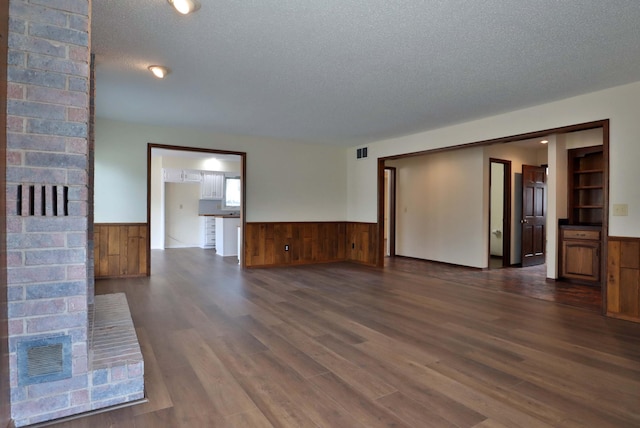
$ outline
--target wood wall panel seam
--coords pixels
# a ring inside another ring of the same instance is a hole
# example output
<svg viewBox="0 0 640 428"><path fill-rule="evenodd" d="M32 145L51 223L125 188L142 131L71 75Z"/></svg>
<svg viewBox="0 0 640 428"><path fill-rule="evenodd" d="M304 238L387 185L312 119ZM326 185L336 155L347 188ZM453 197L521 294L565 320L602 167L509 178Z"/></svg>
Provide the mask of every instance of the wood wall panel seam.
<svg viewBox="0 0 640 428"><path fill-rule="evenodd" d="M606 295L607 299L607 315L614 317L636 322L640 322L640 238L618 237L609 237L608 243Z"/></svg>

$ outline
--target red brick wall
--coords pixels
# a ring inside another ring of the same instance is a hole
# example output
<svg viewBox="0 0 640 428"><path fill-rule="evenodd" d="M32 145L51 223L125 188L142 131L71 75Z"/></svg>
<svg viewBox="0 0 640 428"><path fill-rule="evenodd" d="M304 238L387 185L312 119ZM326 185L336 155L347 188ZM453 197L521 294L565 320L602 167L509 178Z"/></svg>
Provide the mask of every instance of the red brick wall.
<svg viewBox="0 0 640 428"><path fill-rule="evenodd" d="M7 227L7 255L11 405L12 416L17 427L88 410L87 326L87 218L88 184L89 60L90 0L10 0L9 5L9 32L7 126ZM52 335L69 335L72 341L73 376L69 379L40 385L20 386L17 379L17 345L20 341ZM52 210L35 210L35 216L24 209L18 213L19 185L26 189L47 186L66 186L68 190L68 215L51 215Z"/></svg>

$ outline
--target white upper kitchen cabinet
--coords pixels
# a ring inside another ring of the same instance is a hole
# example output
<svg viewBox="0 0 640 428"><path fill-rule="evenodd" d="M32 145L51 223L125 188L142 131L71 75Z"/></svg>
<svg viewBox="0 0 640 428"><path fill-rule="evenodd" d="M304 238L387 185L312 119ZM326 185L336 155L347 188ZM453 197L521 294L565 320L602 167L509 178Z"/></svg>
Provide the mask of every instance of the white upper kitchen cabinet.
<svg viewBox="0 0 640 428"><path fill-rule="evenodd" d="M183 170L183 181L185 182L196 183L201 183L203 179L202 175L202 171L196 170Z"/></svg>
<svg viewBox="0 0 640 428"><path fill-rule="evenodd" d="M202 171L201 194L201 199L222 199L223 197L224 174L216 172Z"/></svg>
<svg viewBox="0 0 640 428"><path fill-rule="evenodd" d="M162 173L164 182L191 183L198 183L202 182L202 172L197 170L188 170L169 168L163 168Z"/></svg>
<svg viewBox="0 0 640 428"><path fill-rule="evenodd" d="M183 182L183 171L180 169L167 168L163 168L162 173L164 183L165 182Z"/></svg>

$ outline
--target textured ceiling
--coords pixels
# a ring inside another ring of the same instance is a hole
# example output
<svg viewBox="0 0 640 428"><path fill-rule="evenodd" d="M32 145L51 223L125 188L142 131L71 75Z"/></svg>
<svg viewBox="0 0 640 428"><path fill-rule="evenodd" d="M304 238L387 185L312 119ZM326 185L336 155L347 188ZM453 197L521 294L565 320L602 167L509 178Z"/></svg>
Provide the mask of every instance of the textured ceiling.
<svg viewBox="0 0 640 428"><path fill-rule="evenodd" d="M92 44L97 60L97 116L127 121L182 126L223 133L261 136L302 141L349 145L431 129L640 80L640 0L527 1L515 0L201 0L202 7L195 15L180 16L163 0L94 0ZM153 78L145 67L152 64L168 65L173 72L162 82Z"/></svg>

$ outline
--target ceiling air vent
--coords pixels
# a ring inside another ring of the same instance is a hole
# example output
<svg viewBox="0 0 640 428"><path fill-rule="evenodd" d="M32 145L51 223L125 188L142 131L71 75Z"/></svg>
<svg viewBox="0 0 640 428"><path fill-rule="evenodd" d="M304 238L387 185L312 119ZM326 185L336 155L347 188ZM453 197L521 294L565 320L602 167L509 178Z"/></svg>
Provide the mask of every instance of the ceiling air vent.
<svg viewBox="0 0 640 428"><path fill-rule="evenodd" d="M358 159L362 159L367 158L368 154L368 148L366 147L362 147L364 148L358 148L356 152L356 158Z"/></svg>

